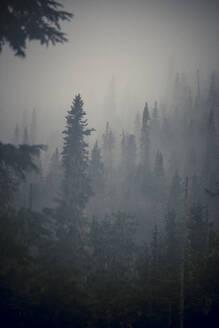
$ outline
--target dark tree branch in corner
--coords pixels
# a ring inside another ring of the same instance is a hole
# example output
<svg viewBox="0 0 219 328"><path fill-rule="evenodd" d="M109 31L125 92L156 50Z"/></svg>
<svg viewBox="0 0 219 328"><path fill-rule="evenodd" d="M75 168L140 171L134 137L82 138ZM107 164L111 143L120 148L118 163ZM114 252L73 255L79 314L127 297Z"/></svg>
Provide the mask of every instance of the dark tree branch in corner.
<svg viewBox="0 0 219 328"><path fill-rule="evenodd" d="M41 44L47 46L51 43L53 46L57 43L63 43L67 41L67 38L65 33L61 31L60 22L63 21L70 21L74 14L61 10L62 6L60 3L52 0L33 0L29 1L23 0L1 0L0 5L0 53L7 42L13 50L16 56L25 57L26 43L33 40L39 40Z"/></svg>

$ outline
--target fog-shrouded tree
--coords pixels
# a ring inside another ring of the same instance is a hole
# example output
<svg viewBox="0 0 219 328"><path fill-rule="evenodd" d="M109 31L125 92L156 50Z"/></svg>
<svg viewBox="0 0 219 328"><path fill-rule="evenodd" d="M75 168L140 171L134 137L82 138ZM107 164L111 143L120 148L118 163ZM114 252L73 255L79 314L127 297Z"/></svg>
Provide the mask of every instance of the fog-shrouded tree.
<svg viewBox="0 0 219 328"><path fill-rule="evenodd" d="M138 149L140 145L141 127L141 115L139 111L138 110L135 116L134 125L134 133L136 137L136 142Z"/></svg>
<svg viewBox="0 0 219 328"><path fill-rule="evenodd" d="M165 198L166 193L165 178L164 165L163 156L162 154L158 149L155 160L153 173L154 177L154 182L155 194L154 196L155 198L159 203L164 205L166 200L166 196Z"/></svg>
<svg viewBox="0 0 219 328"><path fill-rule="evenodd" d="M165 261L165 265L167 272L167 279L171 279L175 280L179 278L178 276L179 272L179 244L177 231L176 214L174 210L172 210L168 209L167 213L165 216L165 257L166 255Z"/></svg>
<svg viewBox="0 0 219 328"><path fill-rule="evenodd" d="M174 175L173 175L169 190L169 192L168 207L171 209L175 209L175 210L177 213L178 214L181 209L182 211L182 189L181 180L178 171L175 171Z"/></svg>
<svg viewBox="0 0 219 328"><path fill-rule="evenodd" d="M152 186L151 163L151 154L150 123L150 115L147 102L146 101L144 108L142 118L141 134L140 139L140 148L139 152L140 154L140 158L136 177L140 192L144 194L150 194Z"/></svg>
<svg viewBox="0 0 219 328"><path fill-rule="evenodd" d="M107 121L106 126L103 136L103 154L104 164L107 169L111 170L113 165L113 151L115 143L115 138L113 133L109 124Z"/></svg>
<svg viewBox="0 0 219 328"><path fill-rule="evenodd" d="M161 152L159 151L158 150L156 156L155 160L154 169L154 174L158 179L163 180L164 178L164 171L163 156Z"/></svg>
<svg viewBox="0 0 219 328"><path fill-rule="evenodd" d="M89 162L88 153L88 145L86 139L94 129L89 129L87 121L85 117L86 114L83 108L83 102L79 93L74 99L70 109L67 113L65 130L63 131L64 137L64 144L62 153L63 173L62 194L61 207L65 214L65 219L71 224L73 220L77 220L81 216L87 202L92 193L90 182L88 175L88 166Z"/></svg>
<svg viewBox="0 0 219 328"><path fill-rule="evenodd" d="M130 174L134 173L136 162L137 164L137 154L136 139L135 135L131 134L125 134L124 131L122 135L121 146L121 164L123 171L124 169L126 174L124 174L130 176Z"/></svg>
<svg viewBox="0 0 219 328"><path fill-rule="evenodd" d="M96 141L91 151L91 157L89 161L88 174L93 194L90 199L86 208L87 212L90 216L94 215L99 217L104 214L104 210L103 212L104 207L105 193L105 174L104 165L101 154L101 150L99 146L97 141Z"/></svg>
<svg viewBox="0 0 219 328"><path fill-rule="evenodd" d="M7 211L11 205L13 198L14 194L22 180L25 180L27 173L32 171L39 172L39 169L36 164L34 158L40 154L40 150L44 150L46 149L44 145L37 145L33 146L25 145L16 146L9 144L4 144L0 143L0 196L0 211Z"/></svg>
<svg viewBox="0 0 219 328"><path fill-rule="evenodd" d="M46 179L46 184L47 198L48 196L47 201L50 205L51 206L55 205L55 202L58 198L61 186L62 174L62 170L60 154L58 149L57 146L55 150L52 154L51 159L50 157L49 170Z"/></svg>
<svg viewBox="0 0 219 328"><path fill-rule="evenodd" d="M101 151L97 141L96 141L92 149L91 154L91 158L89 162L89 166L88 173L89 171L89 176L94 193L101 192L99 191L103 188L104 182L104 165L102 160Z"/></svg>
<svg viewBox="0 0 219 328"><path fill-rule="evenodd" d="M152 232L151 249L151 280L153 281L157 279L158 279L158 272L159 254L159 247L158 232L158 228L157 224L155 224Z"/></svg>
<svg viewBox="0 0 219 328"><path fill-rule="evenodd" d="M150 128L149 124L150 120L150 116L147 103L145 103L142 120L141 137L141 165L148 170L150 169Z"/></svg>
<svg viewBox="0 0 219 328"><path fill-rule="evenodd" d="M52 0L33 0L29 1L21 0L18 1L14 0L2 0L0 4L0 53L5 44L9 44L16 56L25 57L26 51L26 45L28 41L37 40L43 45L46 45L67 42L66 34L61 31L60 21L69 21L73 16L72 14L61 9L62 5L60 2Z"/></svg>

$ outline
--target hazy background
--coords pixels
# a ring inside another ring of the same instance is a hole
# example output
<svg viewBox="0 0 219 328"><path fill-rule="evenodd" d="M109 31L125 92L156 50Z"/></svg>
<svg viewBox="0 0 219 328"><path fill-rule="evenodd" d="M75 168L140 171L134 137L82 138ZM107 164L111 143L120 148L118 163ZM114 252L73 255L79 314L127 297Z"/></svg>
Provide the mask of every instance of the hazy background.
<svg viewBox="0 0 219 328"><path fill-rule="evenodd" d="M68 35L69 42L63 45L46 48L35 42L28 44L27 57L23 59L15 57L12 51L6 47L0 56L0 139L4 141L11 141L16 121L20 124L28 124L32 110L36 107L41 132L38 141L47 143L55 132L63 129L65 113L71 103L74 94L80 92L84 100L90 126L97 128L107 119L109 108L105 105L113 89L116 110L119 120L131 118L132 114L138 110L142 110L146 99L151 105L156 99L160 102L167 101L168 85L176 72L185 72L191 85L195 83L196 75L196 69L200 69L202 89L205 87L206 80L212 70L217 67L219 56L219 1L202 1L194 0L190 1L122 0L63 0L64 9L73 12L75 16L71 22L62 25L64 30Z"/></svg>

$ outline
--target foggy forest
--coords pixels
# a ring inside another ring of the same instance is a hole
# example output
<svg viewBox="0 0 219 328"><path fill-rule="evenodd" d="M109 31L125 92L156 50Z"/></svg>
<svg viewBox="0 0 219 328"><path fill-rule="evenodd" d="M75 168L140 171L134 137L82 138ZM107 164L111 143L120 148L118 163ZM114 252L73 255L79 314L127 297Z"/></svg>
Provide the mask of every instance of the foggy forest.
<svg viewBox="0 0 219 328"><path fill-rule="evenodd" d="M218 327L219 323L219 48L219 4L213 0L154 1L150 0L58 0L1 0L0 5L0 327L148 328Z"/></svg>

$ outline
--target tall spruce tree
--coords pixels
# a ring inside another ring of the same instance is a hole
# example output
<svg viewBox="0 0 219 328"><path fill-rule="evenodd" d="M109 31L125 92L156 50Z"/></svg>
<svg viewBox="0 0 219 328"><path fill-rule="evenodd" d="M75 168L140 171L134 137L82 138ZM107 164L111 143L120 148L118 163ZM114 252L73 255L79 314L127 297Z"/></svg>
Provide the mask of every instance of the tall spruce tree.
<svg viewBox="0 0 219 328"><path fill-rule="evenodd" d="M47 177L47 181L46 185L49 187L47 187L48 201L50 202L50 206L52 206L54 205L54 201L58 198L58 192L60 189L60 187L62 179L62 174L61 165L60 154L58 148L56 148L51 157L49 167L49 171Z"/></svg>
<svg viewBox="0 0 219 328"><path fill-rule="evenodd" d="M91 152L91 157L89 165L89 171L88 169L90 181L91 179L92 188L95 193L100 191L103 187L104 181L104 165L102 159L100 147L99 148L98 143L97 140Z"/></svg>
<svg viewBox="0 0 219 328"><path fill-rule="evenodd" d="M115 142L115 138L109 124L109 122L107 122L105 131L103 135L103 152L104 164L106 168L111 169L112 169L113 163L113 150Z"/></svg>
<svg viewBox="0 0 219 328"><path fill-rule="evenodd" d="M125 134L124 131L122 135L121 146L121 166L123 170L126 170L129 175L135 168L136 160L137 158L136 139L135 135L131 134Z"/></svg>
<svg viewBox="0 0 219 328"><path fill-rule="evenodd" d="M140 139L141 131L141 116L139 110L136 114L134 124L134 133L136 137L136 143L139 148Z"/></svg>
<svg viewBox="0 0 219 328"><path fill-rule="evenodd" d="M164 170L163 161L163 157L162 153L158 150L156 155L154 169L154 174L158 179L163 180L164 176Z"/></svg>
<svg viewBox="0 0 219 328"><path fill-rule="evenodd" d="M83 102L79 93L73 100L71 108L67 113L66 120L66 127L64 131L64 143L62 155L63 167L64 174L62 188L62 205L61 207L65 214L65 220L71 223L72 219L77 219L81 216L89 197L92 193L87 171L88 167L88 145L85 139L94 130L86 128L88 124L85 118L86 113L83 109Z"/></svg>
<svg viewBox="0 0 219 328"><path fill-rule="evenodd" d="M164 250L166 258L165 263L167 278L170 279L177 279L177 276L179 272L179 245L177 232L176 215L175 211L173 210L168 209L167 213L165 216L165 245Z"/></svg>
<svg viewBox="0 0 219 328"><path fill-rule="evenodd" d="M180 214L178 213L182 211L182 189L180 175L179 177L178 171L175 171L175 173L172 179L169 190L168 208L170 209L174 209L176 212L176 214Z"/></svg>
<svg viewBox="0 0 219 328"><path fill-rule="evenodd" d="M146 169L150 169L150 142L149 125L150 117L147 103L145 103L145 107L144 108L142 121L141 138L141 162L142 166L146 168Z"/></svg>
<svg viewBox="0 0 219 328"><path fill-rule="evenodd" d="M127 136L127 143L126 148L127 156L126 154L127 162L127 167L130 174L135 168L136 161L137 157L136 140L135 135L131 134Z"/></svg>

